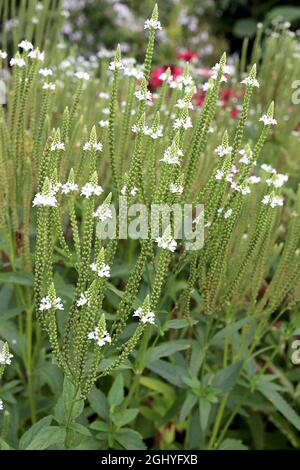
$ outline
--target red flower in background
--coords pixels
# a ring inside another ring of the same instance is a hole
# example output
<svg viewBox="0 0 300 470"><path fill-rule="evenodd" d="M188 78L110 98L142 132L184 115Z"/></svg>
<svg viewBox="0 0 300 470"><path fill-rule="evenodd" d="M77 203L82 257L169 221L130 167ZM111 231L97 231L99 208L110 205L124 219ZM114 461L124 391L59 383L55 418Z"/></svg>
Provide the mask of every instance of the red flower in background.
<svg viewBox="0 0 300 470"><path fill-rule="evenodd" d="M190 50L185 50L187 51L182 51L177 53L176 55L179 59L187 61L198 61L196 60L200 59L200 54L197 53Z"/></svg>
<svg viewBox="0 0 300 470"><path fill-rule="evenodd" d="M179 76L182 75L182 69L179 67L171 65L167 65L165 66L160 66L156 68L151 72L148 86L151 90L152 89L156 88L162 85L163 81L159 78L162 73L166 72L166 71L169 67L171 71L171 74L174 80Z"/></svg>

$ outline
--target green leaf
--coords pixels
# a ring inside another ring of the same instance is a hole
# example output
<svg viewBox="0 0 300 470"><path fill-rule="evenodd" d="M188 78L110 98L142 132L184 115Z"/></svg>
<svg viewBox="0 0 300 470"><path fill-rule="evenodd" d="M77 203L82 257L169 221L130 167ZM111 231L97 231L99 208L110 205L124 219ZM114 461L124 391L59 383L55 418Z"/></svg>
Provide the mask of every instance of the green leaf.
<svg viewBox="0 0 300 470"><path fill-rule="evenodd" d="M122 374L119 374L115 380L108 394L108 402L111 408L115 408L121 404L124 398L124 382Z"/></svg>
<svg viewBox="0 0 300 470"><path fill-rule="evenodd" d="M129 428L125 428L121 430L114 436L116 441L123 447L127 450L144 450L147 448L146 447L142 439L142 437L138 432L133 430Z"/></svg>
<svg viewBox="0 0 300 470"><path fill-rule="evenodd" d="M248 448L247 446L243 444L241 440L228 438L222 442L218 448L218 450L248 450Z"/></svg>
<svg viewBox="0 0 300 470"><path fill-rule="evenodd" d="M184 421L186 418L190 413L194 406L197 402L198 398L194 394L188 393L183 404L180 412L179 419L180 421Z"/></svg>
<svg viewBox="0 0 300 470"><path fill-rule="evenodd" d="M56 444L60 444L64 441L66 432L64 428L56 426L48 426L41 429L31 442L26 448L25 450L41 450L46 449Z"/></svg>
<svg viewBox="0 0 300 470"><path fill-rule="evenodd" d="M232 338L232 336L238 332L248 321L249 323L249 318L246 318L233 323L229 325L228 325L216 333L210 341L209 344L212 346L218 345L222 345L224 343L224 339L227 338Z"/></svg>
<svg viewBox="0 0 300 470"><path fill-rule="evenodd" d="M268 383L263 379L261 379L257 387L259 391L263 394L264 397L271 402L274 406L290 423L294 425L297 430L300 431L300 418L297 414L280 394L279 392L274 389L273 384Z"/></svg>
<svg viewBox="0 0 300 470"><path fill-rule="evenodd" d="M82 413L84 406L84 401L80 397L80 392L78 388L77 391L75 387L72 383L66 376L64 379L63 390L62 394L59 399L55 408L55 417L60 424L65 424L73 421Z"/></svg>
<svg viewBox="0 0 300 470"><path fill-rule="evenodd" d="M118 426L121 427L129 423L135 419L139 412L139 409L132 409L134 408L114 413L112 417L112 421Z"/></svg>
<svg viewBox="0 0 300 470"><path fill-rule="evenodd" d="M279 6L274 8L266 15L266 19L267 23L271 23L272 21L276 19L280 19L280 21L286 21L290 22L297 21L300 17L300 7L289 5L285 6Z"/></svg>
<svg viewBox="0 0 300 470"><path fill-rule="evenodd" d="M173 388L169 385L156 378L152 377L141 376L139 380L140 384L163 395L167 403L171 406L175 401L176 397L176 393Z"/></svg>
<svg viewBox="0 0 300 470"><path fill-rule="evenodd" d="M88 399L92 409L98 416L106 420L108 420L109 414L109 407L108 402L106 397L100 389L96 389L96 387L93 387L89 395Z"/></svg>
<svg viewBox="0 0 300 470"><path fill-rule="evenodd" d="M188 340L172 340L174 341L169 341L161 344L153 349L149 360L152 362L157 360L163 357L169 357L176 352L188 349L191 347L191 342Z"/></svg>
<svg viewBox="0 0 300 470"><path fill-rule="evenodd" d="M103 421L98 420L92 423L91 422L90 428L94 430L104 432L108 432L109 430L109 424Z"/></svg>
<svg viewBox="0 0 300 470"><path fill-rule="evenodd" d="M20 439L19 445L19 449L22 450L26 449L37 435L40 433L43 428L48 427L49 427L53 419L53 417L51 416L47 416L42 419L29 428L22 436Z"/></svg>
<svg viewBox="0 0 300 470"><path fill-rule="evenodd" d="M248 19L240 19L235 22L233 28L233 33L235 36L240 38L249 37L249 38L254 37L257 27L256 21L250 18L246 18Z"/></svg>
<svg viewBox="0 0 300 470"><path fill-rule="evenodd" d="M166 380L170 383L178 387L183 388L184 384L182 378L185 376L186 372L185 368L168 362L163 360L158 360L147 365L147 367L158 375Z"/></svg>
<svg viewBox="0 0 300 470"><path fill-rule="evenodd" d="M183 319L180 319L176 320L170 320L165 323L164 327L167 329L180 329L185 328L196 324L199 322L196 320L189 320Z"/></svg>
<svg viewBox="0 0 300 470"><path fill-rule="evenodd" d="M5 273L0 273L0 284L4 283L5 284L13 284L27 286L33 286L33 282L34 278L32 273L22 272L3 272Z"/></svg>
<svg viewBox="0 0 300 470"><path fill-rule="evenodd" d="M199 405L200 425L202 430L205 431L207 427L210 413L211 409L211 403L207 400L204 398L200 398L198 403Z"/></svg>
<svg viewBox="0 0 300 470"><path fill-rule="evenodd" d="M218 388L221 392L221 396L230 391L234 386L239 375L240 370L242 365L243 360L240 360L235 363L220 371L215 375L212 381L212 386Z"/></svg>

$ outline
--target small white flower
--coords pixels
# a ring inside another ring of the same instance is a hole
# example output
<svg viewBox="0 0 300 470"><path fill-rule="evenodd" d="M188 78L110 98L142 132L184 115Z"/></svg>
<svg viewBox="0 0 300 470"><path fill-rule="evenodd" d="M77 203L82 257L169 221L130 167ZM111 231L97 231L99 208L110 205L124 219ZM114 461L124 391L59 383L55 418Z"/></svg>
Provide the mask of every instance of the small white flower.
<svg viewBox="0 0 300 470"><path fill-rule="evenodd" d="M167 164L172 165L177 164L175 165L180 165L180 157L184 156L183 155L183 151L181 149L177 149L176 153L173 153L171 147L169 147L165 150L163 158L159 161L161 161Z"/></svg>
<svg viewBox="0 0 300 470"><path fill-rule="evenodd" d="M224 173L223 171L218 169L216 172L215 177L216 180L220 180L224 177Z"/></svg>
<svg viewBox="0 0 300 470"><path fill-rule="evenodd" d="M259 88L259 81L258 83L257 79L249 77L247 77L241 81L241 84L245 84L247 86L255 87Z"/></svg>
<svg viewBox="0 0 300 470"><path fill-rule="evenodd" d="M95 340L99 347L103 347L105 344L106 343L111 343L111 338L107 330L104 330L101 334L98 327L96 327L92 332L88 333L88 339L93 340Z"/></svg>
<svg viewBox="0 0 300 470"><path fill-rule="evenodd" d="M247 179L247 181L251 184L258 184L261 180L262 179L258 176L254 175L250 176Z"/></svg>
<svg viewBox="0 0 300 470"><path fill-rule="evenodd" d="M2 350L0 353L0 365L10 365L11 363L11 359L14 357L13 354L10 353L4 350L4 346L3 345Z"/></svg>
<svg viewBox="0 0 300 470"><path fill-rule="evenodd" d="M202 90L206 92L207 91L211 89L212 87L212 83L210 82L206 82L206 83L202 85Z"/></svg>
<svg viewBox="0 0 300 470"><path fill-rule="evenodd" d="M163 236L162 237L158 237L156 238L156 242L159 248L166 249L172 252L176 251L177 243L175 239L174 240L171 236L167 237Z"/></svg>
<svg viewBox="0 0 300 470"><path fill-rule="evenodd" d="M233 211L230 207L224 214L224 219L228 219L232 214Z"/></svg>
<svg viewBox="0 0 300 470"><path fill-rule="evenodd" d="M51 82L48 83L46 82L44 83L42 88L46 90L47 90L50 89L48 90L54 91L56 88L56 84Z"/></svg>
<svg viewBox="0 0 300 470"><path fill-rule="evenodd" d="M67 182L61 186L61 190L63 194L69 194L70 192L74 192L78 190L78 185L76 183L72 182Z"/></svg>
<svg viewBox="0 0 300 470"><path fill-rule="evenodd" d="M80 296L80 297L77 301L77 303L76 303L78 307L81 307L85 305L88 301L87 297L86 297L85 293L81 293Z"/></svg>
<svg viewBox="0 0 300 470"><path fill-rule="evenodd" d="M7 52L0 50L0 58L2 59L6 59L7 57Z"/></svg>
<svg viewBox="0 0 300 470"><path fill-rule="evenodd" d="M278 174L274 174L271 178L266 179L266 182L268 186L274 185L273 186L277 188L278 188L282 187L285 182L288 181L288 176L283 174L277 173Z"/></svg>
<svg viewBox="0 0 300 470"><path fill-rule="evenodd" d="M10 66L14 66L15 65L19 67L20 68L24 67L26 64L24 59L23 58L19 58L15 57L10 60Z"/></svg>
<svg viewBox="0 0 300 470"><path fill-rule="evenodd" d="M99 98L107 100L109 99L109 93L105 92L100 92L99 94Z"/></svg>
<svg viewBox="0 0 300 470"><path fill-rule="evenodd" d="M160 21L152 19L148 19L145 21L144 28L145 29L147 29L162 30Z"/></svg>
<svg viewBox="0 0 300 470"><path fill-rule="evenodd" d="M92 263L90 266L90 267L92 271L97 273L98 277L103 278L109 278L110 276L110 269L109 265L103 263L99 266L98 267L96 263Z"/></svg>
<svg viewBox="0 0 300 470"><path fill-rule="evenodd" d="M259 121L263 122L264 125L276 125L277 123L276 119L273 118L265 114L265 115L262 116L259 120Z"/></svg>
<svg viewBox="0 0 300 470"><path fill-rule="evenodd" d="M53 192L50 192L50 194L46 195L39 193L36 194L32 203L33 207L37 206L41 206L56 207L57 202L55 196Z"/></svg>
<svg viewBox="0 0 300 470"><path fill-rule="evenodd" d="M239 151L239 154L243 155L242 156L239 161L239 163L245 164L249 164L250 162L250 161L247 155L245 149L244 151L243 149Z"/></svg>
<svg viewBox="0 0 300 470"><path fill-rule="evenodd" d="M89 151L93 149L97 151L102 151L103 147L102 143L94 143L88 142L84 144L83 149L85 151Z"/></svg>
<svg viewBox="0 0 300 470"><path fill-rule="evenodd" d="M134 311L133 317L138 317L142 323L147 324L147 323L151 324L155 324L155 314L153 311L149 310L145 310L141 307L140 307Z"/></svg>
<svg viewBox="0 0 300 470"><path fill-rule="evenodd" d="M52 142L50 149L51 152L58 151L56 150L65 151L65 144L62 142Z"/></svg>
<svg viewBox="0 0 300 470"><path fill-rule="evenodd" d="M94 217L103 222L104 221L112 218L112 212L110 208L105 204L101 204L93 213L93 217Z"/></svg>
<svg viewBox="0 0 300 470"><path fill-rule="evenodd" d="M171 183L169 187L170 192L173 194L182 194L183 192L183 186L180 185L176 183Z"/></svg>
<svg viewBox="0 0 300 470"><path fill-rule="evenodd" d="M277 195L265 195L262 201L263 204L269 205L273 208L277 206L283 206L284 201L282 197Z"/></svg>
<svg viewBox="0 0 300 470"><path fill-rule="evenodd" d="M1 412L4 408L3 402L0 398L0 410Z"/></svg>
<svg viewBox="0 0 300 470"><path fill-rule="evenodd" d="M44 52L40 52L39 49L36 49L29 52L28 57L32 59L36 59L42 62L44 62L45 58L45 54Z"/></svg>
<svg viewBox="0 0 300 470"><path fill-rule="evenodd" d="M53 301L50 300L49 296L46 296L42 298L41 301L39 308L40 311L44 311L49 310L52 308L56 309L57 310L61 310L65 309L63 307L62 301L60 297L58 297Z"/></svg>
<svg viewBox="0 0 300 470"><path fill-rule="evenodd" d="M176 102L175 107L181 108L179 109L183 109L187 107L190 109L193 109L193 106L191 102L187 103L186 100L182 99L180 99Z"/></svg>
<svg viewBox="0 0 300 470"><path fill-rule="evenodd" d="M193 127L192 124L191 118L189 117L185 118L179 118L175 119L173 126L174 129L184 128L186 130Z"/></svg>
<svg viewBox="0 0 300 470"><path fill-rule="evenodd" d="M34 47L32 43L26 40L22 40L18 45L18 47L24 50L25 51L29 51L34 49Z"/></svg>
<svg viewBox="0 0 300 470"><path fill-rule="evenodd" d="M140 101L144 101L151 100L152 96L152 94L149 90L141 91L143 90L139 90L134 93L134 94L136 98Z"/></svg>
<svg viewBox="0 0 300 470"><path fill-rule="evenodd" d="M100 127L105 128L103 127L108 127L109 125L109 121L107 120L100 120L99 123Z"/></svg>
<svg viewBox="0 0 300 470"><path fill-rule="evenodd" d="M97 185L95 186L88 182L81 188L81 196L83 196L87 198L91 197L93 195L100 196L103 191L102 187Z"/></svg>
<svg viewBox="0 0 300 470"><path fill-rule="evenodd" d="M87 72L79 71L75 73L75 77L79 79L81 79L87 81L89 80L90 76Z"/></svg>
<svg viewBox="0 0 300 470"><path fill-rule="evenodd" d="M124 70L124 64L120 61L115 61L117 60L110 62L109 66L109 70L113 71L118 70Z"/></svg>
<svg viewBox="0 0 300 470"><path fill-rule="evenodd" d="M232 149L233 149L232 146L222 147L224 146L220 145L215 149L215 152L221 157L222 157L231 153Z"/></svg>
<svg viewBox="0 0 300 470"><path fill-rule="evenodd" d="M53 74L53 71L49 68L42 68L39 70L39 74L45 77L50 76L54 75Z"/></svg>
<svg viewBox="0 0 300 470"><path fill-rule="evenodd" d="M276 169L275 169L270 165L266 164L262 164L261 167L261 169L268 173L273 174L277 174Z"/></svg>

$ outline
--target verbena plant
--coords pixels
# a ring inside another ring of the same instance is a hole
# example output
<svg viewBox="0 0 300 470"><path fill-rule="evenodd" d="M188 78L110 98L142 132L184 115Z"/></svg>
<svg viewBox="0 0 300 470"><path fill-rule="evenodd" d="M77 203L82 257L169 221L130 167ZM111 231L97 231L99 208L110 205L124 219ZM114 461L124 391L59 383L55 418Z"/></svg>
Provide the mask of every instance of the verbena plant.
<svg viewBox="0 0 300 470"><path fill-rule="evenodd" d="M40 52L43 36L34 43L20 38L19 51L8 61L6 51L1 51L1 67L7 68L7 107L1 107L0 126L1 150L1 242L3 253L3 281L14 286L13 290L7 285L1 293L6 310L1 334L19 360L1 390L4 410L2 448L144 448L143 438L153 438L158 429L160 448L245 448L242 437L231 432L239 418L250 428L247 444L259 446L254 429L256 421L263 428L261 415L252 410L266 406L271 421L292 445L299 446L294 428L300 430L300 419L291 405L300 398L293 385L296 376L287 377L273 365L297 326L297 319L288 321L289 315L296 312L299 298L299 192L282 191L288 177L264 162L264 145L275 141L285 109L274 114L274 90L264 102L259 94L267 77L274 37L267 40L265 59L260 63L260 38L255 43L253 54L258 63L245 71L242 56L239 90L243 97L238 121L228 120L218 108L220 89L230 78L225 53L212 69L202 109L192 108L198 83L194 70L187 68L174 80L169 69L160 77L163 83L158 94L148 90L156 31L161 28L156 5L145 26L149 33L144 63L139 65L129 58L122 58L119 47L113 60L68 56L64 44L55 52ZM118 224L115 239L103 241L99 235L99 223L109 221L121 194L131 203L143 203L149 210L153 204L204 204L204 247L188 251L184 240L176 240L173 218L158 239L122 240ZM13 394L29 399L18 428ZM1 375L12 359L6 342L0 355ZM297 40L282 32L293 55ZM278 333L275 328L282 317L284 327ZM18 314L17 328L9 319ZM175 442L175 429L184 436ZM289 392L289 403L280 393ZM257 132L249 133L249 122ZM176 388L184 392L177 397ZM34 425L27 430L29 420Z"/></svg>

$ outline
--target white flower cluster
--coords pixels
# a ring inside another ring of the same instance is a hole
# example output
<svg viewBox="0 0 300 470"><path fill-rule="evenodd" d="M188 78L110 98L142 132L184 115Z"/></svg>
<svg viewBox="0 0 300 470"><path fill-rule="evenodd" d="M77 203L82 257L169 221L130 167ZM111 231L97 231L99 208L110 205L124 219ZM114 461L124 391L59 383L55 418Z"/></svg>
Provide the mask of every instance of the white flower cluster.
<svg viewBox="0 0 300 470"><path fill-rule="evenodd" d="M110 269L109 265L103 263L98 266L96 263L92 263L90 266L90 267L92 271L97 273L98 277L103 278L109 278L110 276Z"/></svg>
<svg viewBox="0 0 300 470"><path fill-rule="evenodd" d="M115 60L111 62L110 62L109 66L109 70L113 71L118 70L124 70L124 64L120 61Z"/></svg>
<svg viewBox="0 0 300 470"><path fill-rule="evenodd" d="M138 317L142 323L147 324L155 324L155 313L149 309L145 309L142 307L140 307L134 311L133 317Z"/></svg>
<svg viewBox="0 0 300 470"><path fill-rule="evenodd" d="M247 86L255 87L259 88L259 83L257 79L253 78L252 78L248 76L249 77L247 77L241 81L241 84L245 84Z"/></svg>
<svg viewBox="0 0 300 470"><path fill-rule="evenodd" d="M63 307L62 301L60 297L58 297L53 301L50 300L49 296L46 296L42 298L41 301L39 308L40 311L44 311L49 310L52 308L56 309L57 310L61 310L65 309Z"/></svg>
<svg viewBox="0 0 300 470"><path fill-rule="evenodd" d="M56 84L52 82L47 82L43 83L42 89L48 90L55 91L56 87Z"/></svg>
<svg viewBox="0 0 300 470"><path fill-rule="evenodd" d="M5 350L4 345L2 347L2 351L0 353L0 365L9 365L11 364L11 360L14 356Z"/></svg>
<svg viewBox="0 0 300 470"><path fill-rule="evenodd" d="M221 79L220 81L223 82L227 82L227 76L225 75L229 75L231 72L231 70L229 66L225 64L223 67ZM215 80L221 67L220 63L216 63L214 67L212 69L212 73L211 77Z"/></svg>
<svg viewBox="0 0 300 470"><path fill-rule="evenodd" d="M180 165L180 157L184 156L183 155L183 153L182 149L178 148L175 153L173 150L171 145L170 147L169 147L165 150L163 158L160 161L169 165Z"/></svg>
<svg viewBox="0 0 300 470"><path fill-rule="evenodd" d="M183 186L177 183L171 183L169 187L170 192L173 194L177 194L181 195L183 192L183 188L184 190Z"/></svg>
<svg viewBox="0 0 300 470"><path fill-rule="evenodd" d="M99 142L99 143L86 142L83 147L83 150L86 151L91 151L93 149L97 151L102 151L103 147L102 143Z"/></svg>
<svg viewBox="0 0 300 470"><path fill-rule="evenodd" d="M81 189L81 196L83 196L88 199L88 198L92 196L92 195L99 196L101 195L103 191L102 187L98 185L94 185L89 182L88 181Z"/></svg>
<svg viewBox="0 0 300 470"><path fill-rule="evenodd" d="M266 114L265 114L258 120L262 122L263 122L264 125L276 125L277 123L276 119L275 119L271 117Z"/></svg>
<svg viewBox="0 0 300 470"><path fill-rule="evenodd" d="M137 193L138 192L138 188L134 186L129 192L129 195L134 197ZM127 187L128 186L124 185L121 190L121 194L122 196L126 196L127 194Z"/></svg>
<svg viewBox="0 0 300 470"><path fill-rule="evenodd" d="M56 207L57 201L55 195L57 191L57 188L51 187L48 194L37 193L34 198L32 204L33 207L38 206L52 207Z"/></svg>
<svg viewBox="0 0 300 470"><path fill-rule="evenodd" d="M78 185L76 183L67 181L64 185L63 183L61 186L61 190L62 194L69 194L69 193L78 191Z"/></svg>
<svg viewBox="0 0 300 470"><path fill-rule="evenodd" d="M148 19L145 21L144 28L145 29L149 29L160 30L162 29L160 21L152 19Z"/></svg>
<svg viewBox="0 0 300 470"><path fill-rule="evenodd" d="M88 339L93 340L95 340L97 344L99 347L103 347L106 343L111 343L111 338L107 330L105 330L102 332L100 332L99 327L96 327L92 332L88 333Z"/></svg>
<svg viewBox="0 0 300 470"><path fill-rule="evenodd" d="M165 235L165 233L162 237L158 237L156 238L156 242L159 248L165 249L170 251L173 252L175 251L177 247L177 243L175 239L170 235Z"/></svg>
<svg viewBox="0 0 300 470"><path fill-rule="evenodd" d="M217 211L219 217L222 213L223 213L223 215L224 219L228 219L232 214L233 211L232 208L230 208L226 211L225 212L224 214L224 208L219 208Z"/></svg>
<svg viewBox="0 0 300 470"><path fill-rule="evenodd" d="M218 155L218 156L222 157L231 153L232 149L233 149L232 146L228 146L224 147L223 145L219 145L215 150L215 151Z"/></svg>
<svg viewBox="0 0 300 470"><path fill-rule="evenodd" d="M193 127L192 122L190 117L189 116L185 118L179 118L175 119L173 126L174 129L178 129L182 128L186 130Z"/></svg>
<svg viewBox="0 0 300 470"><path fill-rule="evenodd" d="M163 137L163 126L161 125L155 130L145 125L143 127L139 126L136 124L135 123L132 127L132 132L137 133L141 133L152 138L154 140L156 140L158 138Z"/></svg>
<svg viewBox="0 0 300 470"><path fill-rule="evenodd" d="M152 99L152 93L148 90L137 90L134 94L136 98L140 101L147 101Z"/></svg>
<svg viewBox="0 0 300 470"><path fill-rule="evenodd" d="M24 67L26 64L24 59L23 58L15 57L10 60L10 66L16 66L20 68Z"/></svg>
<svg viewBox="0 0 300 470"><path fill-rule="evenodd" d="M7 52L0 50L0 59L6 59L7 57Z"/></svg>
<svg viewBox="0 0 300 470"><path fill-rule="evenodd" d="M262 201L262 203L266 205L270 205L270 207L274 208L277 206L283 206L284 201L282 197L278 195L265 195Z"/></svg>
<svg viewBox="0 0 300 470"><path fill-rule="evenodd" d="M78 71L74 74L75 76L75 77L81 80L88 81L90 79L90 75L86 72L82 71Z"/></svg>
<svg viewBox="0 0 300 470"><path fill-rule="evenodd" d="M112 218L112 212L110 208L107 204L101 204L93 213L93 217L97 218L100 221L104 222L104 221Z"/></svg>
<svg viewBox="0 0 300 470"><path fill-rule="evenodd" d="M87 297L85 293L81 293L79 298L76 303L77 307L81 307L85 305L88 301Z"/></svg>
<svg viewBox="0 0 300 470"><path fill-rule="evenodd" d="M53 152L58 151L56 150L61 151L65 151L65 144L62 142L52 142L51 146L50 147L50 151Z"/></svg>

